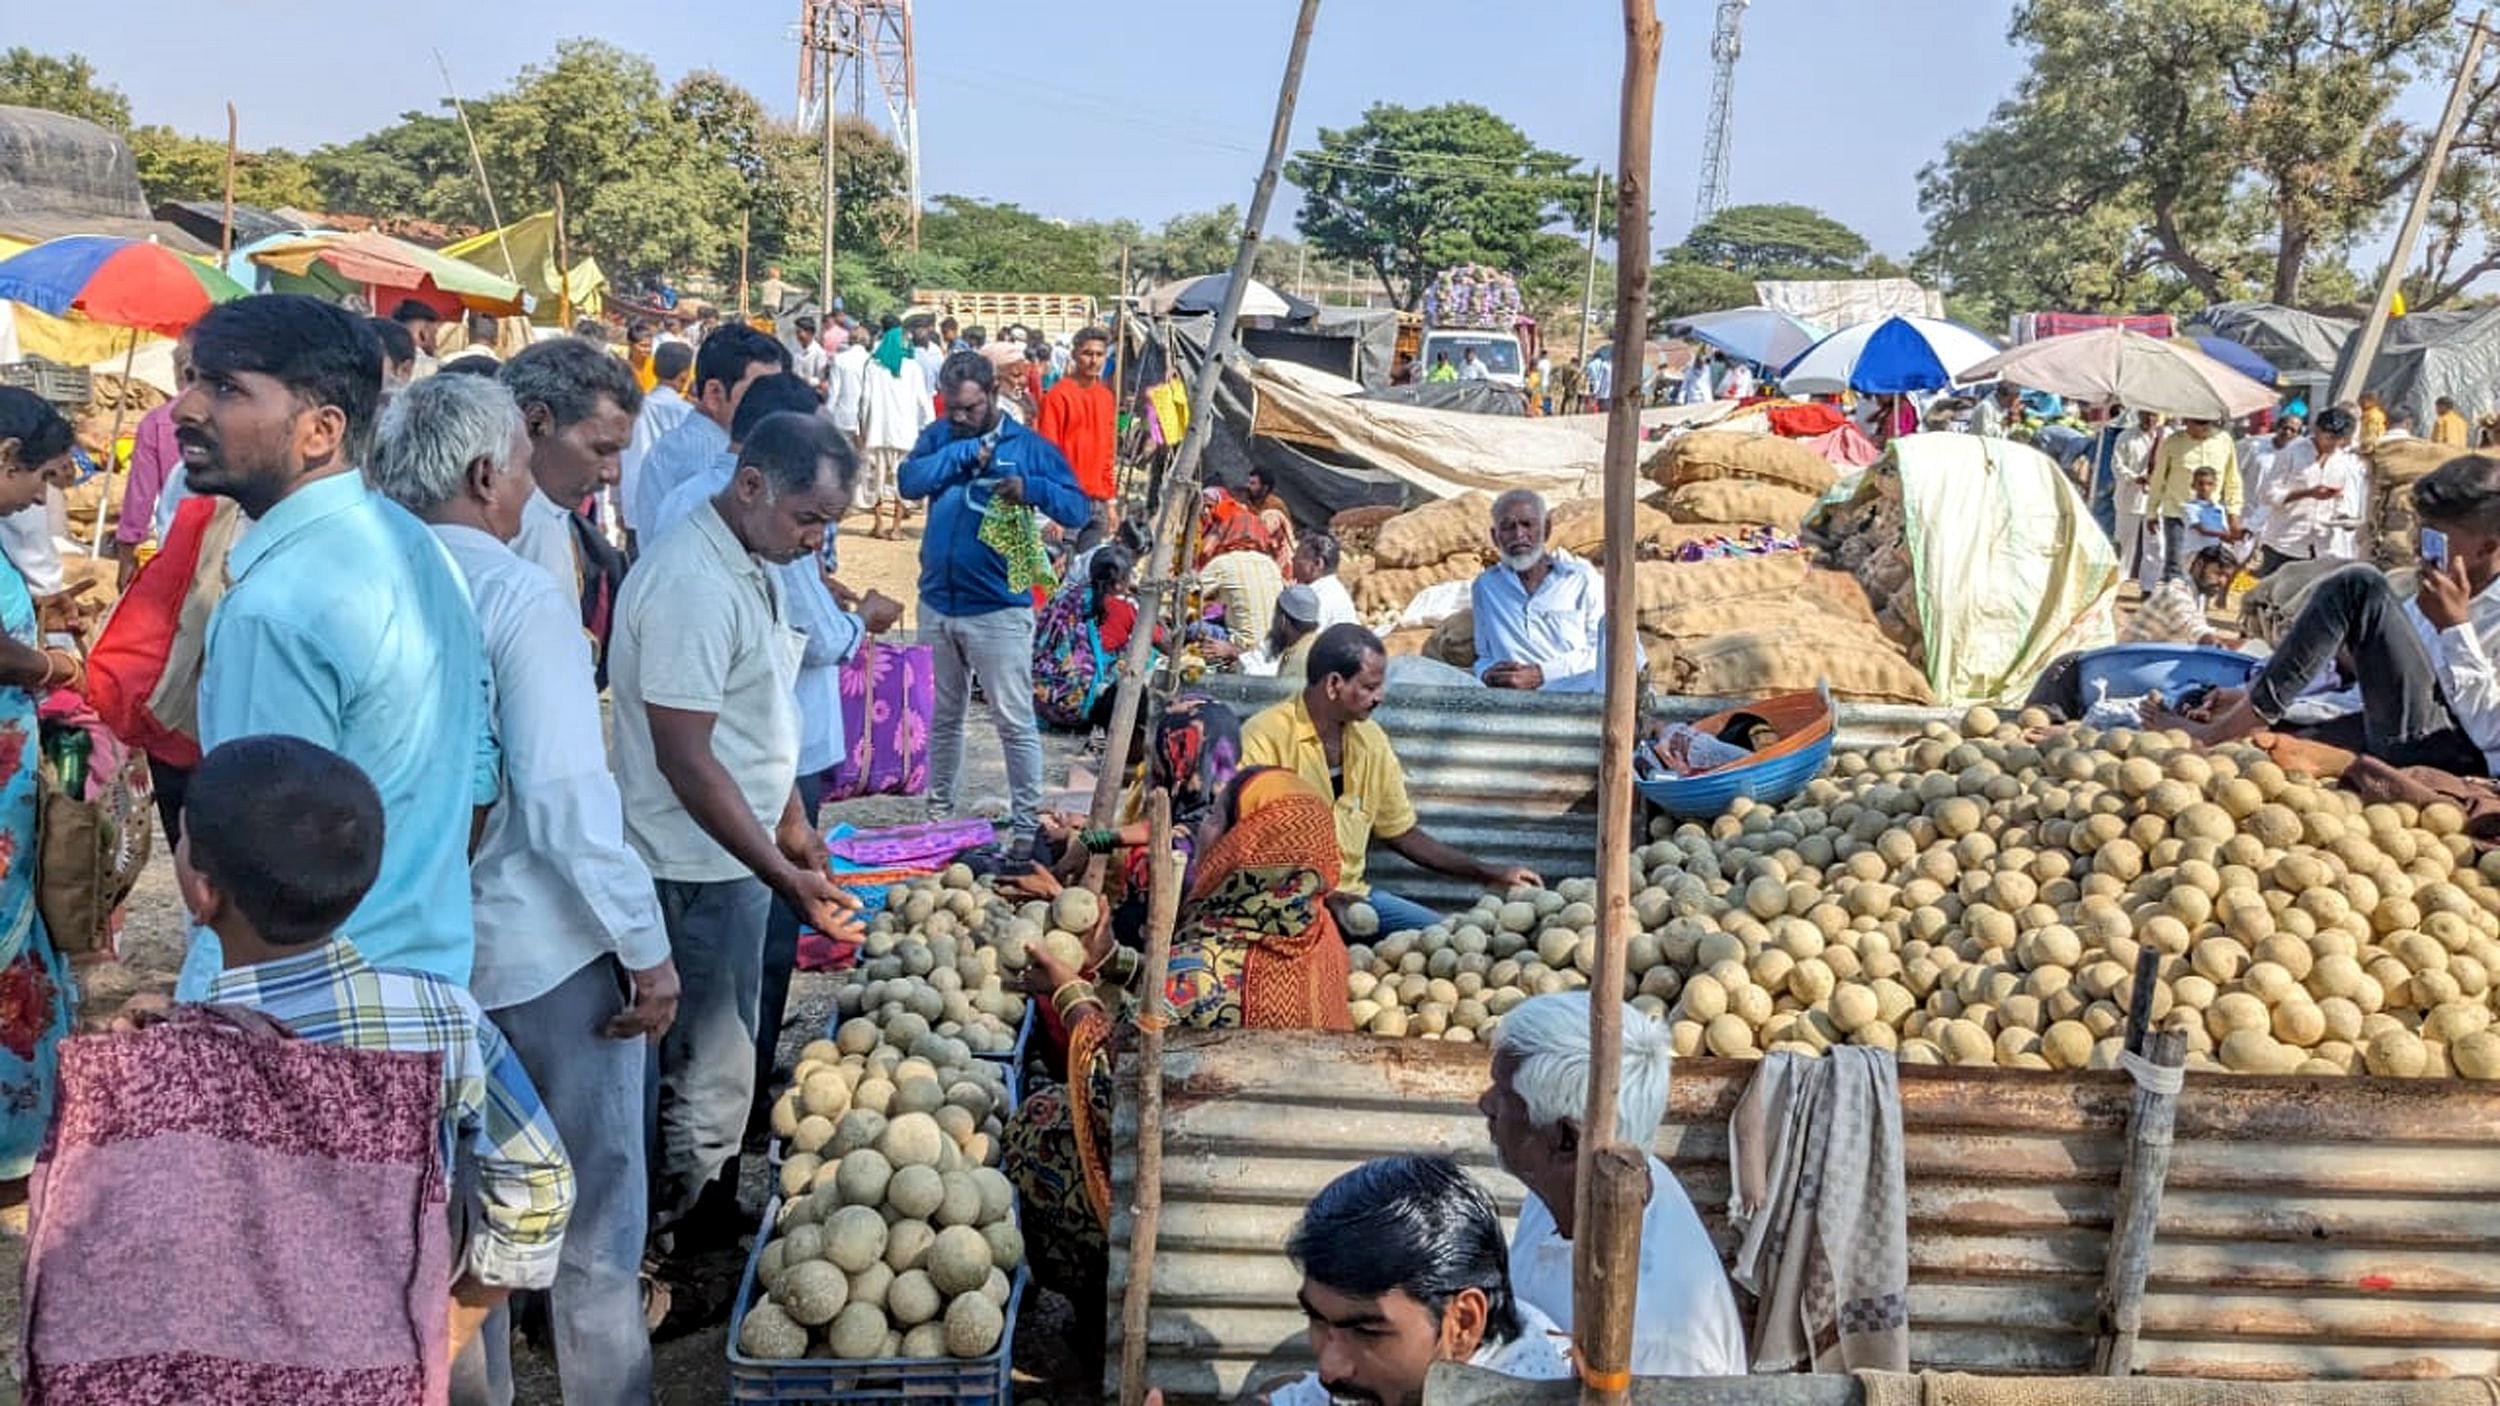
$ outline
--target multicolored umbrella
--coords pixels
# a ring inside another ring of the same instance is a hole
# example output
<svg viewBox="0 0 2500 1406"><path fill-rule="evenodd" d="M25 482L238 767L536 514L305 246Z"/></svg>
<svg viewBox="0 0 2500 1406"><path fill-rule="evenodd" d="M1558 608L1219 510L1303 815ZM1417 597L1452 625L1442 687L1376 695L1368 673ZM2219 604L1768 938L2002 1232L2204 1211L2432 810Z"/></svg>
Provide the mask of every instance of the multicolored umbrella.
<svg viewBox="0 0 2500 1406"><path fill-rule="evenodd" d="M1940 389L1971 382L1970 368L1997 353L1996 345L1977 332L1950 321L1922 317L1896 316L1839 330L1807 350L1779 371L1780 389L1789 394L1838 394L1848 389L1869 395Z"/></svg>
<svg viewBox="0 0 2500 1406"><path fill-rule="evenodd" d="M0 299L23 302L57 318L75 310L94 322L177 337L215 304L246 296L248 289L214 268L158 244L117 236L83 235L49 240L0 262Z"/></svg>

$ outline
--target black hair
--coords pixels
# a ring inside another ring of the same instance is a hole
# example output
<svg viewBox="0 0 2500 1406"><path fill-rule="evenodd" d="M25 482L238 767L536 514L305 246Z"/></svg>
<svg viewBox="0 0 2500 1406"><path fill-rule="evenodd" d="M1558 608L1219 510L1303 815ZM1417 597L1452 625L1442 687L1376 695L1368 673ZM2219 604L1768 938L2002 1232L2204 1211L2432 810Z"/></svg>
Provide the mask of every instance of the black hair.
<svg viewBox="0 0 2500 1406"><path fill-rule="evenodd" d="M581 337L565 336L534 343L505 361L497 375L523 409L534 403L545 406L558 429L575 424L595 413L600 399L610 399L629 416L639 412L643 396L629 365L606 348Z"/></svg>
<svg viewBox="0 0 2500 1406"><path fill-rule="evenodd" d="M500 365L490 358L460 356L438 366L438 374L472 376L490 380L499 378Z"/></svg>
<svg viewBox="0 0 2500 1406"><path fill-rule="evenodd" d="M758 378L750 384L733 417L730 429L732 443L744 445L752 431L768 416L783 413L814 413L822 404L813 387L793 373L784 371Z"/></svg>
<svg viewBox="0 0 2500 1406"><path fill-rule="evenodd" d="M1090 342L1099 342L1108 347L1110 335L1106 328L1099 326L1088 326L1077 332L1071 342L1071 349L1080 348Z"/></svg>
<svg viewBox="0 0 2500 1406"><path fill-rule="evenodd" d="M576 319L572 329L573 335L604 342L606 338L606 328L595 318L585 316ZM648 327L648 323L641 323L640 326Z"/></svg>
<svg viewBox="0 0 2500 1406"><path fill-rule="evenodd" d="M898 315L892 312L887 312L877 321L880 333L899 329L904 325Z"/></svg>
<svg viewBox="0 0 2500 1406"><path fill-rule="evenodd" d="M2469 454L2449 461L2413 484L2411 491L2416 513L2425 523L2447 523L2500 531L2500 458L2482 454Z"/></svg>
<svg viewBox="0 0 2500 1406"><path fill-rule="evenodd" d="M2191 572L2201 568L2224 568L2236 573L2240 562L2226 548L2219 546L2210 546L2200 550L2192 556L2189 565Z"/></svg>
<svg viewBox="0 0 2500 1406"><path fill-rule="evenodd" d="M1333 574L1338 570L1341 559L1341 546L1333 534L1325 531L1313 531L1300 538L1299 549L1314 553L1322 565L1324 574Z"/></svg>
<svg viewBox="0 0 2500 1406"><path fill-rule="evenodd" d="M1332 626L1320 633L1308 655L1306 679L1309 684L1316 685L1331 677L1352 678L1360 673L1368 659L1376 655L1385 657L1385 648L1376 634L1359 624L1347 622Z"/></svg>
<svg viewBox="0 0 2500 1406"><path fill-rule="evenodd" d="M969 382L977 385L985 392L995 393L996 383L995 369L987 357L976 351L951 353L942 364L938 377L938 389L941 394L950 394L956 386Z"/></svg>
<svg viewBox="0 0 2500 1406"><path fill-rule="evenodd" d="M2355 431L2357 422L2355 414L2350 410L2340 406L2331 406L2318 412L2311 424L2314 430L2348 439Z"/></svg>
<svg viewBox="0 0 2500 1406"><path fill-rule="evenodd" d="M367 318L366 325L380 343L385 362L389 364L412 363L416 355L416 346L413 334L402 323L386 318Z"/></svg>
<svg viewBox="0 0 2500 1406"><path fill-rule="evenodd" d="M412 298L403 298L392 310L389 320L402 324L421 321L439 323L442 319L440 313L432 306L420 300Z"/></svg>
<svg viewBox="0 0 2500 1406"><path fill-rule="evenodd" d="M693 347L682 341L671 341L655 347L652 359L652 368L658 382L672 383L684 377L695 361L696 354Z"/></svg>
<svg viewBox="0 0 2500 1406"><path fill-rule="evenodd" d="M1243 486L1248 487L1250 479L1254 478L1267 489L1271 491L1275 488L1275 481L1268 471L1253 464L1244 471Z"/></svg>
<svg viewBox="0 0 2500 1406"><path fill-rule="evenodd" d="M1043 362L1052 359L1052 350L1046 342L1032 341L1026 344L1025 359L1034 362Z"/></svg>
<svg viewBox="0 0 2500 1406"><path fill-rule="evenodd" d="M627 331L629 342L644 337L655 335L654 324L648 318L636 318L629 323Z"/></svg>
<svg viewBox="0 0 2500 1406"><path fill-rule="evenodd" d="M963 329L962 337L970 347L977 349L983 346L988 339L987 331L980 325L976 324Z"/></svg>
<svg viewBox="0 0 2500 1406"><path fill-rule="evenodd" d="M74 438L73 425L46 401L22 387L0 386L0 440L17 440L16 459L20 466L31 471L71 451Z"/></svg>
<svg viewBox="0 0 2500 1406"><path fill-rule="evenodd" d="M792 363L788 350L776 339L740 322L721 326L703 339L695 360L696 373L695 392L698 398L709 384L719 382L726 393L734 389L743 378L749 365L768 362L778 370L787 371Z"/></svg>
<svg viewBox="0 0 2500 1406"><path fill-rule="evenodd" d="M858 459L847 438L812 407L804 411L781 411L762 416L742 443L739 466L756 466L774 495L807 492L818 484L830 462L839 500L847 502L857 479Z"/></svg>
<svg viewBox="0 0 2500 1406"><path fill-rule="evenodd" d="M1135 558L1145 557L1151 544L1149 529L1143 520L1135 515L1124 519L1114 533L1114 540Z"/></svg>
<svg viewBox="0 0 2500 1406"><path fill-rule="evenodd" d="M956 318L950 315L942 318L937 325L942 329L957 329L959 324Z"/></svg>
<svg viewBox="0 0 2500 1406"><path fill-rule="evenodd" d="M1288 1255L1309 1279L1350 1297L1377 1298L1401 1290L1440 1318L1453 1298L1467 1287L1482 1291L1488 1302L1486 1340L1506 1344L1524 1331L1508 1277L1505 1241L1496 1206L1488 1193L1447 1156L1400 1155L1375 1159L1339 1176L1313 1198L1287 1244ZM1229 810L1238 792L1226 797Z"/></svg>
<svg viewBox="0 0 2500 1406"><path fill-rule="evenodd" d="M236 738L211 749L194 770L185 792L182 832L187 838L192 866L227 896L261 939L274 946L295 947L321 941L337 930L361 902L377 876L384 847L385 819L380 796L366 774L346 758L299 737L269 734Z"/></svg>
<svg viewBox="0 0 2500 1406"><path fill-rule="evenodd" d="M1098 622L1103 618L1104 606L1118 586L1125 581L1133 564L1132 556L1117 544L1105 544L1096 550L1089 563L1088 584L1087 619Z"/></svg>
<svg viewBox="0 0 2500 1406"><path fill-rule="evenodd" d="M818 329L818 321L815 317L808 315L798 315L793 320L794 327L804 332L812 334Z"/></svg>
<svg viewBox="0 0 2500 1406"><path fill-rule="evenodd" d="M345 417L344 453L350 463L361 465L370 453L383 373L381 343L361 318L327 302L303 295L265 293L214 306L192 327L192 362L197 373L208 376L254 373L270 376L313 408L336 407Z"/></svg>

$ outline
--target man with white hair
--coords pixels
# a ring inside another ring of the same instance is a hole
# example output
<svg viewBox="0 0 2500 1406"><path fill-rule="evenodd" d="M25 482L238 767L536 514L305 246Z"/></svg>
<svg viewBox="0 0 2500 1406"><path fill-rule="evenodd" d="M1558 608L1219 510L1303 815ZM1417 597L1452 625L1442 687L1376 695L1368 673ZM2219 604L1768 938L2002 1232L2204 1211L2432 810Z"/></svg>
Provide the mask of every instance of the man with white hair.
<svg viewBox="0 0 2500 1406"><path fill-rule="evenodd" d="M1510 1247L1510 1274L1516 1294L1568 1331L1573 1321L1571 1241L1590 1060L1590 998L1585 991L1536 996L1506 1012L1494 1031L1491 1084L1478 1101L1502 1165L1530 1188ZM1631 1369L1641 1376L1743 1375L1747 1372L1744 1334L1724 1268L1688 1196L1667 1165L1649 1153L1650 1189L1642 1227ZM1623 1011L1616 1136L1632 1147L1650 1149L1665 1111L1673 1050L1667 1025L1627 1006Z"/></svg>
<svg viewBox="0 0 2500 1406"><path fill-rule="evenodd" d="M1604 590L1601 576L1585 560L1549 547L1547 507L1538 494L1523 489L1507 492L1494 502L1492 541L1502 560L1479 575L1472 588L1477 677L1489 687L1587 694L1603 690Z"/></svg>
<svg viewBox="0 0 2500 1406"><path fill-rule="evenodd" d="M494 681L494 729L503 749L505 793L486 819L469 873L477 942L470 991L522 1060L575 1164L579 1185L551 1296L560 1377L570 1400L647 1400L652 1365L638 1279L647 1211L642 1113L647 1039L657 1039L672 1023L680 989L650 872L625 841L620 791L608 768L589 643L567 590L511 547L542 488L530 472L531 429L511 391L491 378L438 375L402 391L385 416L367 475L375 488L425 521L460 571L474 604ZM500 1307L453 1369L454 1402L510 1401L509 1330Z"/></svg>

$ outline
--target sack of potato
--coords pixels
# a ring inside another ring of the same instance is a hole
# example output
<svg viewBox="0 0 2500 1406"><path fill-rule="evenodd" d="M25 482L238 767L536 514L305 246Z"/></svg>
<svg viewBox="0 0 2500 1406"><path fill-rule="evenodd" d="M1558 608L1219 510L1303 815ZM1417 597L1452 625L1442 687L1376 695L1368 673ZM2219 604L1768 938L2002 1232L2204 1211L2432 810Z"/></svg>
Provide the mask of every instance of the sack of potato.
<svg viewBox="0 0 2500 1406"><path fill-rule="evenodd" d="M1329 520L1328 531L1338 542L1343 553L1368 553L1372 551L1380 526L1400 514L1403 509L1393 504L1352 508L1339 512Z"/></svg>
<svg viewBox="0 0 2500 1406"><path fill-rule="evenodd" d="M1666 501L1667 512L1675 522L1748 525L1760 523L1793 533L1799 528L1817 500L1815 495L1776 484L1734 479L1716 479L1683 484L1670 491Z"/></svg>
<svg viewBox="0 0 2500 1406"><path fill-rule="evenodd" d="M1550 506L1548 516L1548 541L1552 546L1602 566L1607 558L1602 500L1594 498L1568 499ZM1645 504L1635 504L1632 537L1636 550L1629 555L1638 558L1637 545L1675 524L1668 514Z"/></svg>
<svg viewBox="0 0 2500 1406"><path fill-rule="evenodd" d="M1471 550L1428 565L1411 568L1375 568L1350 588L1358 611L1368 618L1401 613L1423 591L1446 582L1473 580L1486 566L1481 552Z"/></svg>
<svg viewBox="0 0 2500 1406"><path fill-rule="evenodd" d="M1492 523L1492 497L1480 492L1471 492L1458 497L1430 503L1381 522L1374 541L1374 554L1378 567L1411 569L1439 563L1459 554L1488 550Z"/></svg>
<svg viewBox="0 0 2500 1406"><path fill-rule="evenodd" d="M1720 430L1697 430L1671 439L1649 462L1646 472L1652 480L1672 489L1706 481L1747 480L1782 486L1814 498L1828 492L1838 480L1837 471L1827 460L1803 444L1771 434L1753 434Z"/></svg>
<svg viewBox="0 0 2500 1406"><path fill-rule="evenodd" d="M1799 605L1755 628L1680 644L1672 691L1683 696L1749 699L1827 687L1836 700L1933 706L1935 699L1923 671L1875 627L1833 618L1809 605Z"/></svg>

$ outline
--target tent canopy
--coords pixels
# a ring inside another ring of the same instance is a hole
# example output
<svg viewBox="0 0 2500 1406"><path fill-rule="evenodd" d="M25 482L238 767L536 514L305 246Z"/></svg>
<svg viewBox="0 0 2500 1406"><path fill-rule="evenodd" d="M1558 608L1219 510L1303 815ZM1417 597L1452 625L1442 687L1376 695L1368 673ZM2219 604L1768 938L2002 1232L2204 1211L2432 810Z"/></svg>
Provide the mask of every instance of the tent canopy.
<svg viewBox="0 0 2500 1406"><path fill-rule="evenodd" d="M559 321L568 298L575 317L600 315L608 280L595 261L584 256L560 274L554 212L545 210L508 225L443 246L437 253L475 266L498 278L511 276L533 301L532 320L551 324Z"/></svg>
<svg viewBox="0 0 2500 1406"><path fill-rule="evenodd" d="M153 240L190 254L211 249L177 227L157 222L145 201L128 144L100 125L51 111L0 104L0 234L28 244L71 235L100 234Z"/></svg>
<svg viewBox="0 0 2500 1406"><path fill-rule="evenodd" d="M1229 272L1176 280L1153 289L1145 297L1145 311L1159 315L1211 315L1218 312L1230 283ZM1254 277L1245 291L1240 311L1243 316L1271 317L1297 321L1313 316L1318 306L1284 293Z"/></svg>

